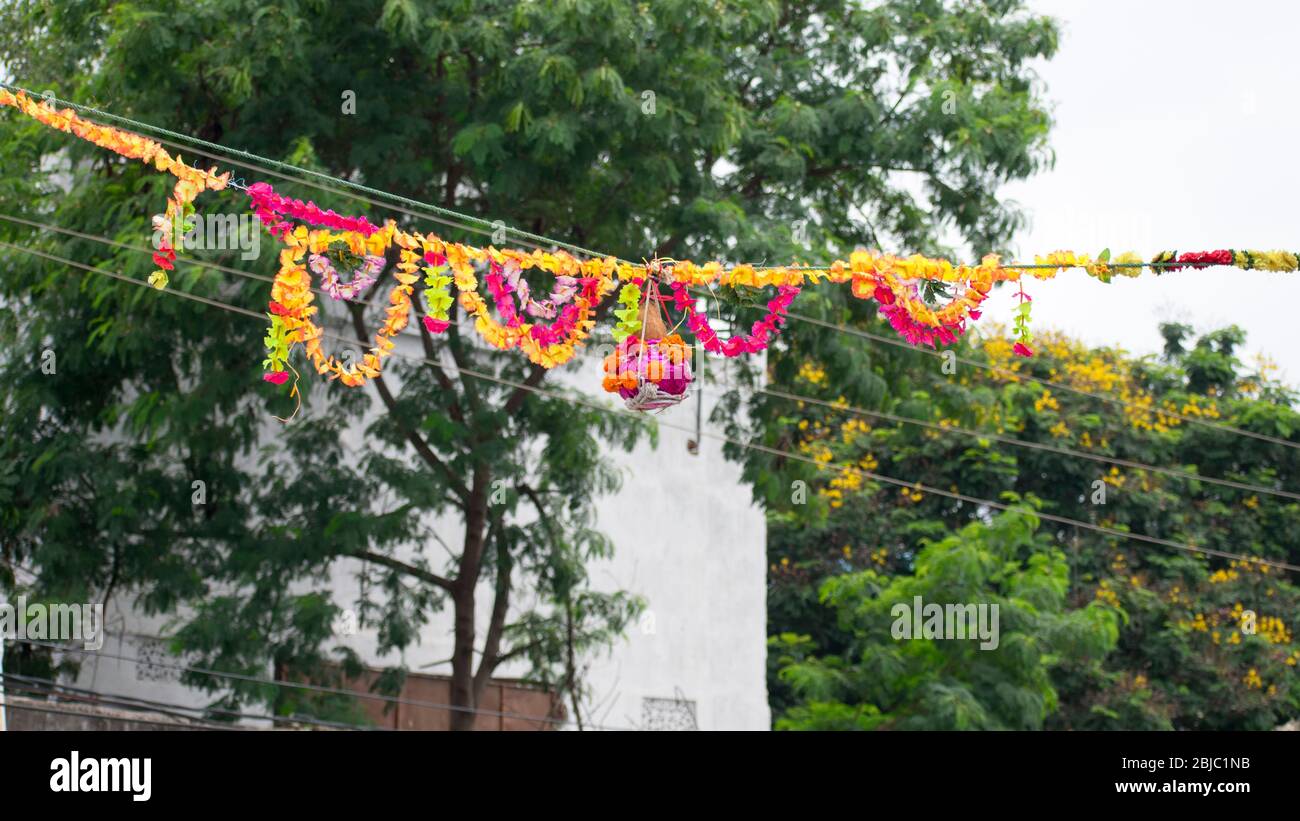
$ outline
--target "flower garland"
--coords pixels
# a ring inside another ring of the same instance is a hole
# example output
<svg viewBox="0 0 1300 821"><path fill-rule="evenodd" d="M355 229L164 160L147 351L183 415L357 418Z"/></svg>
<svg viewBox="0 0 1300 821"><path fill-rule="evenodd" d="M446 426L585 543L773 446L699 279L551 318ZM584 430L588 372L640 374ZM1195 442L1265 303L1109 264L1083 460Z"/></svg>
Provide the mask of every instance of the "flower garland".
<svg viewBox="0 0 1300 821"><path fill-rule="evenodd" d="M1032 355L1028 326L1030 299L1023 291L1023 278L1051 279L1063 270L1080 269L1106 283L1117 275L1136 277L1148 269L1157 273L1220 266L1291 273L1300 270L1300 254L1282 250L1161 251L1147 263L1135 253L1087 255L1063 250L1035 258L1034 266L1004 265L990 254L973 266L917 255L903 257L859 251L825 266L756 266L678 261L661 269L659 261L639 265L610 258L581 261L563 252L525 252L447 243L435 236L399 231L391 221L380 226L277 193L268 183L256 183L246 189L253 211L271 234L286 245L272 295L266 364L269 381L284 384L290 348L301 343L317 370L352 386L374 376L393 345L391 337L406 325L421 260L424 264L425 329L437 334L450 327L450 308L457 302L475 321L474 328L490 344L503 349L520 347L535 364L550 368L569 360L591 332L597 305L621 283L615 338L624 343L641 329L637 308L645 281L656 278L672 287L675 303L707 350L730 356L762 350L779 331L791 300L806 283L848 283L855 298L875 300L892 328L914 345L952 344L981 313L982 304L998 281L1021 284L1016 320L1016 353ZM151 220L158 237L149 284L162 289L176 266L178 239L190 231L199 193L226 189L230 175L192 168L147 137L81 119L74 111L35 101L25 92L0 88L0 106L12 107L43 124L172 174L177 180L164 212ZM369 354L356 366L343 366L320 350L320 331L311 323L310 270L321 277L325 291L334 299L351 299L372 285L382 271L386 249L396 243L400 259L385 321ZM749 334L722 341L686 294L688 287L716 285L738 288L776 287L778 293ZM534 267L555 276L553 292L546 300L535 300L522 273ZM495 320L477 289L474 264L487 265L486 283L502 322ZM358 258L350 283L340 283L335 257ZM929 295L954 293L943 305L931 304ZM524 316L552 321L548 324L527 322Z"/></svg>
<svg viewBox="0 0 1300 821"><path fill-rule="evenodd" d="M320 277L327 293L335 300L349 300L354 298L375 282L378 275L384 269L384 258L367 254L362 259L362 264L352 272L353 278L347 283L340 283L338 272L327 255L314 253L309 255L309 265L312 271Z"/></svg>
<svg viewBox="0 0 1300 821"><path fill-rule="evenodd" d="M407 325L418 272L423 271L427 311L421 323L431 333L442 333L451 325L449 310L456 301L475 319L475 330L490 344L500 349L519 348L535 363L548 369L568 361L594 328L594 312L601 299L614 288L612 259L580 261L567 254L477 248L441 240L433 235L401 231L392 220L376 232L313 230L301 225L278 230L277 237L289 247L281 254L281 268L273 286L270 317L272 325L267 338L266 380L284 385L288 351L300 343L319 372L352 387L381 374L382 360L395 347L392 338ZM385 250L395 243L401 250L396 273L398 284L390 294L385 323L375 337L375 345L360 363L348 367L325 355L320 343L321 331L310 319L318 309L311 304L311 279L302 261L306 255L312 270L321 276L330 295L345 298L370 285L382 270ZM533 266L556 275L556 289L544 303L529 298L522 272ZM353 282L339 286L333 262L325 255L332 248L366 260ZM503 323L494 320L479 292L473 264L488 264L487 284ZM516 292L528 314L556 316L550 324L527 322L514 306ZM450 296L453 285L459 293L458 301Z"/></svg>
<svg viewBox="0 0 1300 821"><path fill-rule="evenodd" d="M272 235L281 238L293 230L293 225L285 216L319 227L325 227L344 232L356 232L367 238L381 229L362 217L348 217L340 215L332 210L322 210L313 202L305 202L276 193L270 184L259 182L246 188L254 213Z"/></svg>
<svg viewBox="0 0 1300 821"><path fill-rule="evenodd" d="M443 254L428 249L430 244L427 238L422 238L422 246L425 250L423 259L426 263L424 300L427 306L427 312L423 319L423 326L431 333L436 334L447 330L450 325L449 309L455 302L450 292L453 279L444 273L448 268L447 259Z"/></svg>
<svg viewBox="0 0 1300 821"><path fill-rule="evenodd" d="M280 376L286 364L286 357L278 353L299 343L318 372L349 386L358 386L380 374L383 360L395 347L393 339L408 323L420 256L411 237L399 234L391 221L379 232L363 240L369 243L394 241L400 248L400 258L394 275L398 284L391 290L383 324L374 337L374 345L357 364L344 364L335 357L324 353L321 341L323 330L310 318L319 311L313 304L310 275L302 261L304 256L315 249L326 247L333 238L328 231L307 231L301 226L284 236L288 246L280 255L281 266L273 282L271 307L272 330L268 335L268 348L275 342L277 355L269 356L263 365L271 371L264 379L281 385L288 377ZM277 337L277 316L284 332Z"/></svg>
<svg viewBox="0 0 1300 821"><path fill-rule="evenodd" d="M785 315L790 304L801 290L799 286L789 285L778 285L778 295L767 303L768 312L763 318L753 323L749 334L732 337L723 342L710 324L705 312L698 310L683 281L670 282L674 307L685 315L689 326L704 350L730 357L761 352L779 332L785 321Z"/></svg>
<svg viewBox="0 0 1300 821"><path fill-rule="evenodd" d="M218 175L215 168L204 171L186 165L179 156L174 158L155 141L134 133L84 120L71 109L57 110L51 105L38 103L21 91L14 94L0 87L0 106L13 107L45 125L73 135L125 157L153 165L157 170L171 173L177 180L165 212L152 218L152 226L161 235L153 259L158 268L149 275L149 283L159 289L165 288L168 282L167 271L173 270L177 256L171 238L174 231L179 235L188 230L187 220L194 214L193 201L205 190L221 191L228 185L229 173Z"/></svg>
<svg viewBox="0 0 1300 821"><path fill-rule="evenodd" d="M1177 271L1187 267L1195 269L1202 269L1214 266L1233 266L1246 270L1255 270L1275 272L1294 272L1300 269L1300 258L1293 252L1276 250L1272 251L1250 250L1214 250L1216 251L1186 252L1180 255L1175 250L1158 253L1152 262L1166 263L1165 272Z"/></svg>
<svg viewBox="0 0 1300 821"><path fill-rule="evenodd" d="M640 304L642 292L638 281L625 283L620 290L617 300L622 307L612 311L619 321L613 330L612 335L616 342L621 342L630 336L637 334L642 329Z"/></svg>
<svg viewBox="0 0 1300 821"><path fill-rule="evenodd" d="M594 310L613 286L611 275L615 264L613 260L590 260L583 262L565 253L535 251L530 254L512 250L478 249L468 246L448 243L444 246L454 253L459 262L450 254L461 308L475 318L475 330L490 344L500 349L519 347L538 366L552 368L571 359L577 346L585 340L594 326ZM501 272L506 261L514 261L523 269L537 267L556 275L572 277L582 288L551 326L540 326L521 321L509 297L512 292ZM494 319L479 292L470 259L490 262L490 272L487 278L499 312L506 321L504 325Z"/></svg>
<svg viewBox="0 0 1300 821"><path fill-rule="evenodd" d="M556 284L550 296L545 300L540 302L532 297L529 284L522 276L522 267L516 260L508 260L502 265L494 262L490 263L496 272L505 278L498 283L497 289L517 296L520 307L530 315L537 318L554 319L560 307L566 305L577 293L578 285L576 277L568 275L556 275ZM517 316L512 308L512 315Z"/></svg>

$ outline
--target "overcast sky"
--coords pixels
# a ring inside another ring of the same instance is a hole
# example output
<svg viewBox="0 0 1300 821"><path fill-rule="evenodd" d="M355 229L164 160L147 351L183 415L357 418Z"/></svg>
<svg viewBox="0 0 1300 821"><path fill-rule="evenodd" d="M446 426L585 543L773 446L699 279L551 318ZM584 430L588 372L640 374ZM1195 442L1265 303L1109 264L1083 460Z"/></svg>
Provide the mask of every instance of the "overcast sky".
<svg viewBox="0 0 1300 821"><path fill-rule="evenodd" d="M1148 259L1160 249L1279 248L1300 252L1300 224L1295 205L1300 186L1296 155L1300 139L1299 5L1273 0L1239 0L1230 4L1200 0L1030 0L1031 7L1059 19L1063 33L1058 56L1037 66L1054 109L1055 169L1004 189L1004 194L1024 206L1032 222L1014 243L1023 258L1061 248L1084 252L1135 250ZM1056 327L1093 344L1117 344L1138 354L1160 350L1157 321L1176 318L1203 331L1235 322L1248 332L1246 354L1265 352L1279 364L1288 383L1300 383L1300 316L1300 275L1220 268L1120 280L1106 286L1077 271L1032 286L1035 327ZM999 289L984 318L1010 322L1010 289Z"/></svg>

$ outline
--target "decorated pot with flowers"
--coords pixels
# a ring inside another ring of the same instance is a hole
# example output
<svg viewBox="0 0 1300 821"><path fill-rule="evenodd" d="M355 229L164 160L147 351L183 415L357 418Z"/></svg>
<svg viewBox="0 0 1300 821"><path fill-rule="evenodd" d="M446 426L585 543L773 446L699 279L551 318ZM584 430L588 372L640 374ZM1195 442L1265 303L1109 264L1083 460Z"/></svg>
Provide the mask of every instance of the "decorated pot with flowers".
<svg viewBox="0 0 1300 821"><path fill-rule="evenodd" d="M643 298L638 284L630 283L619 297L625 309L617 313L623 320L619 327L625 331L615 351L604 359L603 388L609 392L617 392L632 410L658 410L677 404L685 398L693 378L689 363L691 350L678 334L669 334L664 322L657 289L652 283Z"/></svg>

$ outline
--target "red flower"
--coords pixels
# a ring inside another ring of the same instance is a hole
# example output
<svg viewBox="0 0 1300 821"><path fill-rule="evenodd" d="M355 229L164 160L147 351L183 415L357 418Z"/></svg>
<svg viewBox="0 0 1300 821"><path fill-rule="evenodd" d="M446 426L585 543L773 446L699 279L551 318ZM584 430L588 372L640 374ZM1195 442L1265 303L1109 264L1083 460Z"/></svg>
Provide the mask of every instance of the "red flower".
<svg viewBox="0 0 1300 821"><path fill-rule="evenodd" d="M450 325L449 320L440 320L427 315L423 317L424 327L431 333L439 333L445 331Z"/></svg>
<svg viewBox="0 0 1300 821"><path fill-rule="evenodd" d="M1216 250L1203 252L1186 252L1178 257L1177 261L1181 263L1191 263L1194 269L1200 269L1215 265L1228 266L1234 264L1231 250ZM1177 270L1177 267L1171 267L1170 270Z"/></svg>
<svg viewBox="0 0 1300 821"><path fill-rule="evenodd" d="M1016 342L1013 348L1013 351L1015 355L1026 357L1033 357L1033 351L1028 346L1021 342Z"/></svg>
<svg viewBox="0 0 1300 821"><path fill-rule="evenodd" d="M875 288L874 295L876 300L885 305L891 305L895 303L895 296L893 292L882 284Z"/></svg>
<svg viewBox="0 0 1300 821"><path fill-rule="evenodd" d="M263 379L266 381L276 385L282 385L288 380L289 374L283 370L279 372L269 372L264 374Z"/></svg>

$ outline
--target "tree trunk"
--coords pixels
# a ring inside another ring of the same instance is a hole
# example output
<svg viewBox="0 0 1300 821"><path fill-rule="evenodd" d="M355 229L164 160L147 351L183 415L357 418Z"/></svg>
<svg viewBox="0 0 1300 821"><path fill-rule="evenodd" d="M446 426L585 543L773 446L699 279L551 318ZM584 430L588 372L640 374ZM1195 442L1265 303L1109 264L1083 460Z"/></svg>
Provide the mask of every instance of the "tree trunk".
<svg viewBox="0 0 1300 821"><path fill-rule="evenodd" d="M452 710L449 718L450 730L469 730L473 728L476 716L477 699L474 684L474 662L476 589L480 573L486 520L490 471L485 467L475 468L466 514L466 528L463 553L453 595L454 617L454 647L452 659L452 679L450 691Z"/></svg>

